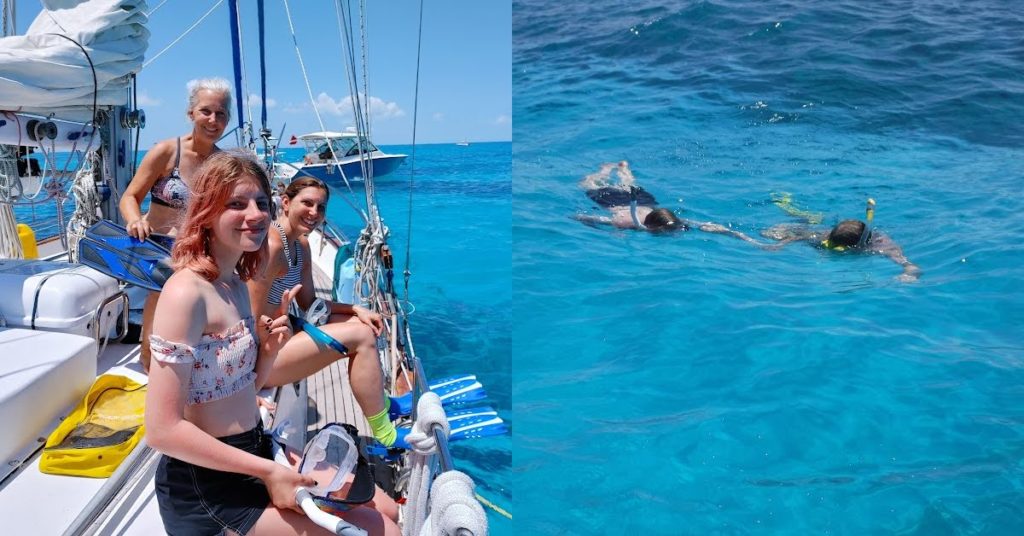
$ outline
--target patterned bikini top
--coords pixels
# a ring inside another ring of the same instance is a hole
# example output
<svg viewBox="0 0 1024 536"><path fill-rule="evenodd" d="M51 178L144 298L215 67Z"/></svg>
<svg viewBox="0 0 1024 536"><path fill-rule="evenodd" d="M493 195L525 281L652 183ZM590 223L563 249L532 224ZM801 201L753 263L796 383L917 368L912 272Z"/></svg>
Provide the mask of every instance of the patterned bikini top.
<svg viewBox="0 0 1024 536"><path fill-rule="evenodd" d="M296 242L293 256L288 244L288 238L282 227L277 222L273 222L281 237L285 256L288 266L288 271L283 275L274 280L267 298L268 303L275 305L279 305L284 292L291 289L296 285L302 283L302 275L303 261L301 251Z"/></svg>
<svg viewBox="0 0 1024 536"><path fill-rule="evenodd" d="M202 404L231 396L254 382L256 376L255 367L258 354L258 341L253 333L254 321L251 316L241 320L221 333L202 335L200 341L194 346L168 341L155 334L150 335L151 354L154 359L166 363L183 364L192 363L187 402L190 405Z"/></svg>
<svg viewBox="0 0 1024 536"><path fill-rule="evenodd" d="M174 167L169 175L161 178L156 181L151 189L151 202L156 204L181 210L185 209L191 193L189 188L180 175L179 171L181 148L180 136L177 140L177 149L175 163Z"/></svg>

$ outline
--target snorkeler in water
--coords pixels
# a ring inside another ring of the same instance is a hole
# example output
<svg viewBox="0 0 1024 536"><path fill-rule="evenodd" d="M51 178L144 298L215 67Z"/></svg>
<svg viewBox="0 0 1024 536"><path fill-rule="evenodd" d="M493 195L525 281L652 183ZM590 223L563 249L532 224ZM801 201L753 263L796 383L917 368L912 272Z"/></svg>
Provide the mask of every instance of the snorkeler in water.
<svg viewBox="0 0 1024 536"><path fill-rule="evenodd" d="M829 230L809 226L821 222L821 215L796 208L788 194L773 194L773 203L790 215L799 218L803 222L796 224L779 224L763 231L761 236L778 241L764 249L776 250L796 241L806 242L816 247L838 252L852 252L884 255L902 267L903 271L898 277L899 281L909 282L918 280L922 270L907 259L899 245L883 232L872 228L875 206L874 199L868 199L864 221L850 219L841 221Z"/></svg>
<svg viewBox="0 0 1024 536"><path fill-rule="evenodd" d="M597 216L578 214L574 218L584 223L612 225L617 228L643 230L656 233L683 231L695 228L705 232L723 234L756 244L761 244L743 233L729 229L722 225L709 222L702 223L680 218L670 209L657 206L657 202L653 195L635 184L635 179L626 161L602 164L598 172L586 176L578 185L586 191L586 195L597 204L610 212L611 216ZM618 183L612 184L609 177L614 169L617 173Z"/></svg>

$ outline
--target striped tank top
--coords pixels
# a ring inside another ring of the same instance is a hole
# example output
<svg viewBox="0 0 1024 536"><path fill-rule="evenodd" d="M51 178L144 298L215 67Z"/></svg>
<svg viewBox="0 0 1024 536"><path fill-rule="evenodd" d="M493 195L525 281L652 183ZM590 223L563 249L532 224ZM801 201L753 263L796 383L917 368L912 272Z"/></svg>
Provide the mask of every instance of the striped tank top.
<svg viewBox="0 0 1024 536"><path fill-rule="evenodd" d="M282 276L274 280L270 289L267 300L270 304L275 305L280 304L283 293L298 284L302 283L302 277L303 261L300 248L298 246L298 242L295 243L294 254L289 246L286 234L282 227L276 222L272 223L277 229L280 235L282 242L285 256L288 266L288 271Z"/></svg>

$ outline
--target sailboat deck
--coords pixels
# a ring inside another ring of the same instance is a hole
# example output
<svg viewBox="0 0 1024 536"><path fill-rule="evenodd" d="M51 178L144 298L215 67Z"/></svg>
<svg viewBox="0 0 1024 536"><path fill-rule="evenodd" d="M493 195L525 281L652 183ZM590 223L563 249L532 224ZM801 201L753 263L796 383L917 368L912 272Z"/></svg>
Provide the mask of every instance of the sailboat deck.
<svg viewBox="0 0 1024 536"><path fill-rule="evenodd" d="M331 422L348 423L354 425L362 436L371 436L371 430L362 411L358 405L351 389L347 368L349 359L341 359L307 378L307 387L310 404L307 433L314 433L323 426ZM314 264L313 268L314 284L317 296L326 299L330 299L332 284L326 275Z"/></svg>

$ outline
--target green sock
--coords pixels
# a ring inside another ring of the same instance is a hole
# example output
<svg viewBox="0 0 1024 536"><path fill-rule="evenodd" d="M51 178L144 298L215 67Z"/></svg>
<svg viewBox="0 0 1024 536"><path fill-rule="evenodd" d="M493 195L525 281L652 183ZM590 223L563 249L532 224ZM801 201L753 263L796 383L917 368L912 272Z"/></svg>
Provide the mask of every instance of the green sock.
<svg viewBox="0 0 1024 536"><path fill-rule="evenodd" d="M387 406L383 410L377 414L367 418L371 428L374 438L386 447L392 446L395 442L397 438L397 432L395 426L390 420Z"/></svg>

